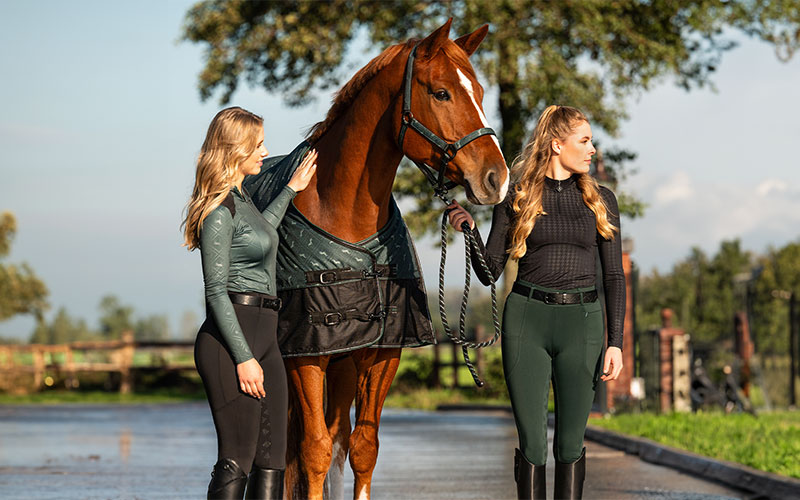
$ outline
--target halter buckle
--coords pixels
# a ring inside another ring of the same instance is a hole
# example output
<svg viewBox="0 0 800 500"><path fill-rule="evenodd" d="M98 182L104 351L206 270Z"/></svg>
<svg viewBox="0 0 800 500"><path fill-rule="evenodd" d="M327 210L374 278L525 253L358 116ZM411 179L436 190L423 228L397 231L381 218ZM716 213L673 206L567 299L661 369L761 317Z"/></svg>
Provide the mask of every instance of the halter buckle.
<svg viewBox="0 0 800 500"><path fill-rule="evenodd" d="M459 149L452 143L447 145L447 146L443 151L444 164L453 160L457 153Z"/></svg>
<svg viewBox="0 0 800 500"><path fill-rule="evenodd" d="M409 125L414 118L413 113L409 110L405 110L407 111L403 111L401 115L401 119L404 124Z"/></svg>

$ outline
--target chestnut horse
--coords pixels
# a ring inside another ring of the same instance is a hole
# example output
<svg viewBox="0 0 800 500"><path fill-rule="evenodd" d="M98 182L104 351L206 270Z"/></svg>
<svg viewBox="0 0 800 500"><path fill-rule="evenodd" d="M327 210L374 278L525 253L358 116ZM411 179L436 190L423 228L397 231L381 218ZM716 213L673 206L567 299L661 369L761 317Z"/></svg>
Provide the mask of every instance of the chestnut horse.
<svg viewBox="0 0 800 500"><path fill-rule="evenodd" d="M403 117L404 77L409 56L416 45L410 100L413 116L433 133L451 143L473 131L488 127L482 108L483 90L468 59L485 37L487 25L454 41L449 39L450 21L424 39L391 46L366 65L338 92L325 120L312 127L308 141L319 153L316 172L308 187L296 196L294 206L312 223L346 242L359 242L374 234L386 224L390 214L391 191L397 168L404 155L417 163L441 165L443 153L415 130L407 129L401 144L397 144ZM347 453L355 477L354 496L359 499L369 498L372 474L377 461L379 424L382 407L400 360L401 348L357 348L345 354L291 357L285 359L291 395L289 452L287 458L287 493L289 497L320 499L326 489L329 496L343 497L342 472ZM496 138L491 135L470 141L446 166L444 176L465 187L469 201L479 204L496 204L504 199L508 185L508 170ZM355 424L351 431L350 408L355 398Z"/></svg>

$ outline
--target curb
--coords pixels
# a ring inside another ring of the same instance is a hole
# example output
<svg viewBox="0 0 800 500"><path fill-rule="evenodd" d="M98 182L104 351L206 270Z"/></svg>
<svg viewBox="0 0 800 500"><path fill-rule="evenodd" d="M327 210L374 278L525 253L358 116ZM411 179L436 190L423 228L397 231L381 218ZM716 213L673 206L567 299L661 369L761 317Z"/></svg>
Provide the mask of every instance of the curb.
<svg viewBox="0 0 800 500"><path fill-rule="evenodd" d="M655 442L649 439L625 435L591 425L587 425L585 438L595 442L639 456L644 461L666 466L701 477L717 481L736 488L743 489L774 499L800 499L800 480L762 471L740 464L711 458Z"/></svg>
<svg viewBox="0 0 800 500"><path fill-rule="evenodd" d="M755 498L766 498L778 500L800 498L800 480L759 470L740 464L708 457L655 442L649 439L627 435L588 424L584 436L588 440L638 456L644 461L668 467L706 479L716 481L738 489L750 491L757 495ZM510 406L495 405L462 404L464 405L440 405L436 411L476 411L487 410L512 412ZM554 427L554 416L551 412L548 416L548 427Z"/></svg>

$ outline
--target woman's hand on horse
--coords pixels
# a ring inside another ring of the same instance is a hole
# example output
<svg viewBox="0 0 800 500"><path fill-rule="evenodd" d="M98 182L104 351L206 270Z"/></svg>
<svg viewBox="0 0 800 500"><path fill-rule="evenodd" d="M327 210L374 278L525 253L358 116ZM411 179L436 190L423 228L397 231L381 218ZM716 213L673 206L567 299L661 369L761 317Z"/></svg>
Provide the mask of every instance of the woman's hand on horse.
<svg viewBox="0 0 800 500"><path fill-rule="evenodd" d="M300 192L306 188L315 172L317 165L316 166L317 153L315 149L311 149L306 155L288 183L288 186L296 192Z"/></svg>
<svg viewBox="0 0 800 500"><path fill-rule="evenodd" d="M262 368L254 357L244 362L237 364L236 368L241 391L257 399L266 396L264 388L264 377Z"/></svg>
<svg viewBox="0 0 800 500"><path fill-rule="evenodd" d="M603 368L603 373L600 379L604 381L611 380L616 380L621 372L623 366L621 349L617 347L608 347L606 351Z"/></svg>
<svg viewBox="0 0 800 500"><path fill-rule="evenodd" d="M464 208L459 205L457 201L453 200L447 208L449 220L450 224L454 227L456 231L462 231L462 223L467 222L470 228L474 230L475 224L473 218Z"/></svg>

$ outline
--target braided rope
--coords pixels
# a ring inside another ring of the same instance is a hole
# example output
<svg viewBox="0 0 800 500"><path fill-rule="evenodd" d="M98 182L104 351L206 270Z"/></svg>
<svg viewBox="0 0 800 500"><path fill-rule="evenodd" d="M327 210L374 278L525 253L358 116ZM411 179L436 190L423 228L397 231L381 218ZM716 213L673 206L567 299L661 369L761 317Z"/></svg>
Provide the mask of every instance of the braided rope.
<svg viewBox="0 0 800 500"><path fill-rule="evenodd" d="M441 236L441 253L439 273L439 311L444 331L446 335L454 344L461 345L465 363L478 387L483 387L484 383L479 377L476 370L469 357L468 348L478 349L493 345L500 338L500 325L498 317L495 280L484 259L471 230L466 222L461 225L465 240L465 285L460 309L458 338L454 336L448 323L444 302L444 289L445 285L444 274L447 250L447 210L442 215ZM467 341L465 333L467 305L471 282L471 251L475 251L482 269L489 278L490 283L494 332L492 339L478 343Z"/></svg>

